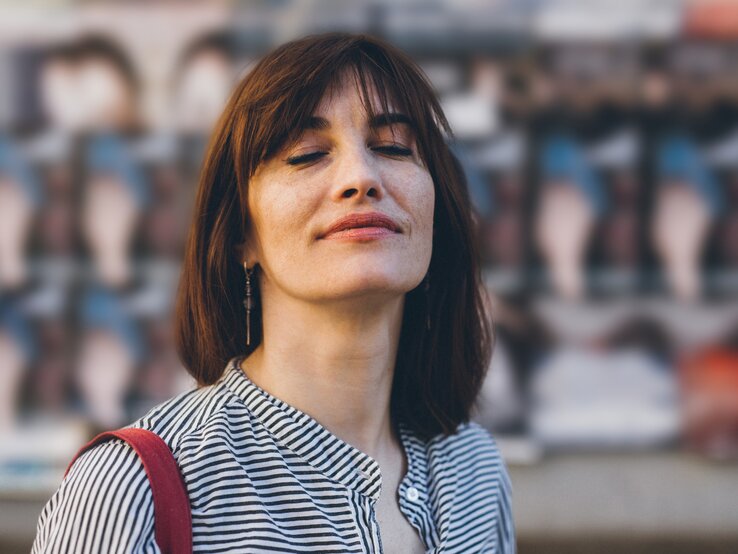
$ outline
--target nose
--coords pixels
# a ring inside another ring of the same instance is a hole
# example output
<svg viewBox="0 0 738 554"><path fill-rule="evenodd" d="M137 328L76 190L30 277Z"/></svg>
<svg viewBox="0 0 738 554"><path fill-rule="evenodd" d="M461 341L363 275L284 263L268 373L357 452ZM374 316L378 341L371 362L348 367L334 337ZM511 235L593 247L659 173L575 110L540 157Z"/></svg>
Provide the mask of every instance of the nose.
<svg viewBox="0 0 738 554"><path fill-rule="evenodd" d="M383 196L383 190L380 171L373 153L365 144L356 144L342 149L334 176L335 185L332 194L334 200L339 200L343 198L352 198L359 200L366 196L379 199Z"/></svg>

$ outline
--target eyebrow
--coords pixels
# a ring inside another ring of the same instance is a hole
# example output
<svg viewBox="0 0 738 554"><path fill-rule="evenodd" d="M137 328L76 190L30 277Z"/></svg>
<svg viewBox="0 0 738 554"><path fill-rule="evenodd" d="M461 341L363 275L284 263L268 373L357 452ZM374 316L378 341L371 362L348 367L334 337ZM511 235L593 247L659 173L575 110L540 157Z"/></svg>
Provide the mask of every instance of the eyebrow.
<svg viewBox="0 0 738 554"><path fill-rule="evenodd" d="M369 123L370 127L374 129L385 126L389 126L395 124L405 124L411 127L413 127L412 119L408 116L402 113L382 113L374 116Z"/></svg>
<svg viewBox="0 0 738 554"><path fill-rule="evenodd" d="M384 113L378 114L371 118L369 125L370 128L375 129L396 124L405 124L413 128L412 118L402 113L392 112L394 113ZM317 116L310 116L307 120L303 128L305 130L325 130L331 127L330 122L325 118Z"/></svg>

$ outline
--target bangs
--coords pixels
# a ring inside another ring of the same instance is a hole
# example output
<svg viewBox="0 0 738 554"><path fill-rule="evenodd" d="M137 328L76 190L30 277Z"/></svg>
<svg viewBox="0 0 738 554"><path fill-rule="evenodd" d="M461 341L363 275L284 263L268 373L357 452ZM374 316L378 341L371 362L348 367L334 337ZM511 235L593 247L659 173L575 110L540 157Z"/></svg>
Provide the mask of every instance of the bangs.
<svg viewBox="0 0 738 554"><path fill-rule="evenodd" d="M395 80L362 51L360 57L337 72L325 92L325 96L329 97L337 92L346 79L351 79L359 94L363 108L371 121L379 114L401 113L409 117L413 132L417 132L416 115L411 113L412 109L396 79ZM379 105L375 105L375 98L379 99Z"/></svg>
<svg viewBox="0 0 738 554"><path fill-rule="evenodd" d="M338 37L336 41L345 43L326 46L325 41L319 45L307 45L301 56L291 60L279 60L281 71L266 78L268 84L251 97L254 117L249 119L261 128L252 130L251 152L242 152L240 157L248 162L248 177L252 177L258 166L298 140L324 99L338 92L347 77L352 79L360 96L362 104L369 118L392 112L401 113L409 118L411 129L417 141L420 157L427 166L430 148L426 138L440 135L441 131L451 136L451 131L426 77L414 67L413 62L404 59L404 54L385 51L386 47L366 38L359 39ZM274 64L267 63L258 65L249 77L264 83L264 73L274 71ZM275 57L280 58L278 50Z"/></svg>

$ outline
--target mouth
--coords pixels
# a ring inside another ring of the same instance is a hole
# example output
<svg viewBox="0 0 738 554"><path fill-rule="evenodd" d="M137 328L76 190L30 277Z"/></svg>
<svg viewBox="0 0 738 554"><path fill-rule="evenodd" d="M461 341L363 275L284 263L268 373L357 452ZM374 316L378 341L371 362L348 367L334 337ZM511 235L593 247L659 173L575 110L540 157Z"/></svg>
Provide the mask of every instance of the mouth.
<svg viewBox="0 0 738 554"><path fill-rule="evenodd" d="M386 215L379 212L367 212L350 214L336 221L319 237L320 239L333 238L374 238L401 233L400 227L393 219Z"/></svg>

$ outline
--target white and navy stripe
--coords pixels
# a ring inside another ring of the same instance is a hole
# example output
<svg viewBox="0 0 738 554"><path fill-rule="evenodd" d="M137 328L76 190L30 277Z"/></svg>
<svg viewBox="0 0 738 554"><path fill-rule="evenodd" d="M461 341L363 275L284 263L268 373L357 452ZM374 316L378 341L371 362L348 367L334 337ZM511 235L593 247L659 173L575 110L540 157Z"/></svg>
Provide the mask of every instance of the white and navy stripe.
<svg viewBox="0 0 738 554"><path fill-rule="evenodd" d="M179 395L158 406L130 426L156 431L170 446L184 476L192 508L194 552L259 552L381 553L380 538L376 532L374 507L381 491L381 472L376 460L334 435L316 420L258 387L239 369L240 357L232 358L218 383ZM423 441L401 423L399 432L408 458L408 470L399 487L399 507L431 553L515 553L515 544L511 505L511 489L508 475L492 436L476 422L461 424L454 435ZM142 465L132 448L118 439L96 446L79 458L41 513L32 553L104 553L126 552L159 553L154 537L152 493Z"/></svg>

